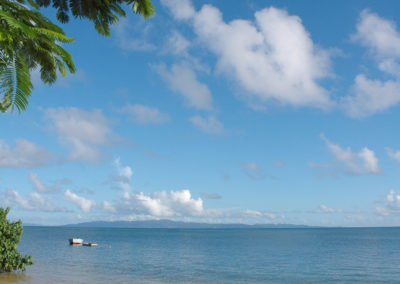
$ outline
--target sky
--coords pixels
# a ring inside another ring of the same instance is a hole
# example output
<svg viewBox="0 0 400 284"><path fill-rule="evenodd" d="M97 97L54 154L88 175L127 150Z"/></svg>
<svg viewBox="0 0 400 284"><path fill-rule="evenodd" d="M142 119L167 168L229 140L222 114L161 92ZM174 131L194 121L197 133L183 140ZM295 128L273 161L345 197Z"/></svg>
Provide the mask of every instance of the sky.
<svg viewBox="0 0 400 284"><path fill-rule="evenodd" d="M219 223L276 223L327 226L400 226L400 106L400 3L396 1L340 0L301 1L153 0L157 16L146 20L131 13L111 29L111 38L99 35L90 21L76 19L60 26L76 41L63 46L72 54L77 70L49 86L41 83L38 70L32 70L32 80L35 87L26 112L3 114L0 121L0 206L11 206L10 217L31 224L58 225L100 220L140 220L167 219L183 221ZM49 8L43 12L55 22L55 11Z"/></svg>

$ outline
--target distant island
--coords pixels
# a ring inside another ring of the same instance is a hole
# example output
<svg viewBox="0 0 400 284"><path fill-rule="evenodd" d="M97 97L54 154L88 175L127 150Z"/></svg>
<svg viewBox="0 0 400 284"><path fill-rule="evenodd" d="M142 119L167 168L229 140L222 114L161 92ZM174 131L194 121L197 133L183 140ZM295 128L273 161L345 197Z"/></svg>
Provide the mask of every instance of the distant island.
<svg viewBox="0 0 400 284"><path fill-rule="evenodd" d="M237 223L223 223L219 224L213 223L207 223L187 222L167 220L149 220L145 221L96 221L73 224L64 225L63 227L77 227L100 228L161 228L192 229L242 229L251 228L255 229L260 228L260 229L265 228L318 228L315 226L300 225L286 224L253 224L253 225Z"/></svg>

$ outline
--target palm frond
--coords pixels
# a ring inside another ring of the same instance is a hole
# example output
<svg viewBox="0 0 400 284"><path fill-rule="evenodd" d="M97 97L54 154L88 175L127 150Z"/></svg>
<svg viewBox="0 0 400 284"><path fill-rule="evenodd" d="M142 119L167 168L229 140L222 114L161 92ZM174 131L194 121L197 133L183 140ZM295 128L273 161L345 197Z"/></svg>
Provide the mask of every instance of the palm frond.
<svg viewBox="0 0 400 284"><path fill-rule="evenodd" d="M38 32L39 33L41 33L51 37L57 40L58 41L65 43L72 42L75 40L62 34L49 29L33 27L32 29Z"/></svg>
<svg viewBox="0 0 400 284"><path fill-rule="evenodd" d="M132 7L133 11L137 14L141 14L144 18L148 18L155 15L155 9L153 5L150 0L135 0Z"/></svg>
<svg viewBox="0 0 400 284"><path fill-rule="evenodd" d="M11 111L14 111L15 107L19 112L26 110L28 103L28 98L30 97L33 86L31 82L29 69L26 65L24 58L20 55L15 55L6 65L5 63L1 64L0 71L0 89L3 97L0 103L0 111L5 112L11 107Z"/></svg>
<svg viewBox="0 0 400 284"><path fill-rule="evenodd" d="M42 81L47 84L51 84L55 82L57 78L57 70L62 76L66 76L66 65L71 73L75 72L75 67L71 56L64 48L60 46L61 42L68 43L74 40L66 36L63 30L37 11L29 9L25 4L25 0L12 1L6 0L0 0L0 111L3 112L18 110L20 112L26 109L33 87L30 77L30 69L39 67ZM30 0L29 4L35 3L39 4L34 0ZM59 0L65 2L68 0Z"/></svg>

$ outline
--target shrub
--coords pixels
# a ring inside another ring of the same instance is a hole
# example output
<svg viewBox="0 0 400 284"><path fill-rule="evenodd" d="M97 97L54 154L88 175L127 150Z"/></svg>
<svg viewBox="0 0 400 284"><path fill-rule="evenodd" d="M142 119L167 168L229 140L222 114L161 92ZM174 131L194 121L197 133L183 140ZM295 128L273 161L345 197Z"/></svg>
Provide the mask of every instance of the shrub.
<svg viewBox="0 0 400 284"><path fill-rule="evenodd" d="M17 245L19 242L22 235L23 229L22 225L21 220L14 222L10 222L7 218L10 208L5 208L7 209L0 208L0 272L10 272L16 270L25 270L26 265L30 265L33 264L32 257L28 255L22 256L17 250Z"/></svg>

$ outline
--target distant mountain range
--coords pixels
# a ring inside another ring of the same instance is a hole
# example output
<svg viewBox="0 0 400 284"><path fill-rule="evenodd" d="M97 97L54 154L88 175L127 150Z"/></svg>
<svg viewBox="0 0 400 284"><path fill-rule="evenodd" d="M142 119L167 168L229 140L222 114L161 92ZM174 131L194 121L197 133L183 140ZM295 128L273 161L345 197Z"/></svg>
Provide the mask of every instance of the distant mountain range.
<svg viewBox="0 0 400 284"><path fill-rule="evenodd" d="M178 228L193 229L237 229L244 228L242 229L251 228L312 228L312 226L301 225L285 224L257 224L251 225L236 223L238 224L222 224L206 223L186 222L167 220L150 220L146 221L99 221L87 222L75 224L68 224L63 227L68 227L109 228L173 228L180 229Z"/></svg>
<svg viewBox="0 0 400 284"><path fill-rule="evenodd" d="M23 226L36 227L43 226L43 225L31 223L27 223L23 222L22 224Z"/></svg>

